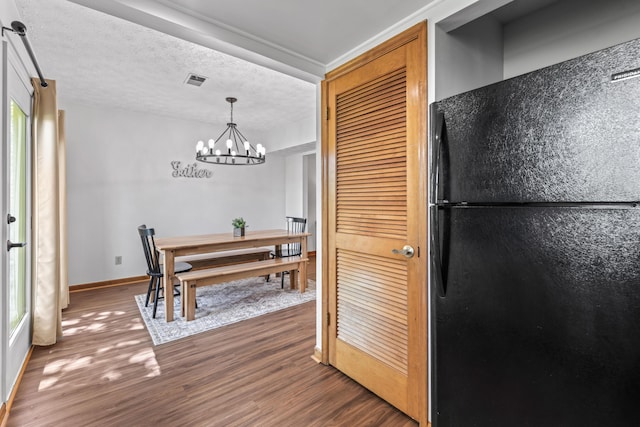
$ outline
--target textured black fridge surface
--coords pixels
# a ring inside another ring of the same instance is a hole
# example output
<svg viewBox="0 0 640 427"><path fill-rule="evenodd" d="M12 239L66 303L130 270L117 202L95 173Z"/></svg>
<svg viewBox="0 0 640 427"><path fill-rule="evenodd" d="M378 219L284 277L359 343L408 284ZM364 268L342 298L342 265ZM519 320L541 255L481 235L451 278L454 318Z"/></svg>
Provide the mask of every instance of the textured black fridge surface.
<svg viewBox="0 0 640 427"><path fill-rule="evenodd" d="M438 108L444 113L446 136L442 152L441 199L472 202L640 201L640 99L640 78L611 82L612 74L640 68L640 39L638 39L489 86L439 101Z"/></svg>
<svg viewBox="0 0 640 427"><path fill-rule="evenodd" d="M432 350L433 397L432 418L435 427L590 426L637 426L640 421L640 209L539 208L461 208L440 209L441 230L448 230L449 243L447 264L443 266L447 275L446 298L437 297L437 278L432 278L432 318L435 323Z"/></svg>

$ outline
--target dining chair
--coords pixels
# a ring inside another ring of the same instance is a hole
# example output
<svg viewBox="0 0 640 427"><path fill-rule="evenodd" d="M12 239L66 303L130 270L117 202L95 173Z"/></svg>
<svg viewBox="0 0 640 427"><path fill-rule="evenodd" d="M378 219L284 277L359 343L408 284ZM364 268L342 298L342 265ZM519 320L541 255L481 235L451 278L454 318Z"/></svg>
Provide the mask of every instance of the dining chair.
<svg viewBox="0 0 640 427"><path fill-rule="evenodd" d="M145 303L145 307L148 307L151 293L154 291L153 312L153 318L155 318L157 309L158 300L161 299L160 292L164 289L162 285L163 277L163 266L160 262L160 255L155 245L154 236L155 232L153 228L148 228L144 224L138 227L138 231L141 239L147 265L147 270L146 274L150 277ZM184 262L176 262L174 268L174 274L190 271L193 268L191 264ZM174 295L180 295L180 291L174 287Z"/></svg>
<svg viewBox="0 0 640 427"><path fill-rule="evenodd" d="M294 256L300 256L302 253L301 243L295 242L276 246L275 251L271 253L273 258L284 258ZM306 218L291 217L287 215L286 220L287 227L286 228L289 233L301 233L305 231L307 221ZM284 275L290 273L287 271L282 273L281 274L281 287L284 288Z"/></svg>

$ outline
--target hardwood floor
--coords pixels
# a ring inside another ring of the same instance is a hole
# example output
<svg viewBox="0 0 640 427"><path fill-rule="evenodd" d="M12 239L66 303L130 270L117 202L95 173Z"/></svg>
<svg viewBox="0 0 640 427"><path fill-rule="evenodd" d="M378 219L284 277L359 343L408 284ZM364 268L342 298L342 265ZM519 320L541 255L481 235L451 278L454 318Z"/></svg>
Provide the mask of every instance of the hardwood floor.
<svg viewBox="0 0 640 427"><path fill-rule="evenodd" d="M24 375L9 417L8 426L319 426L417 426L415 422L333 368L316 363L310 358L315 344L315 301L166 344L154 347L141 319L133 295L146 292L145 283L71 293L71 306L63 313L64 339L52 347L36 347Z"/></svg>

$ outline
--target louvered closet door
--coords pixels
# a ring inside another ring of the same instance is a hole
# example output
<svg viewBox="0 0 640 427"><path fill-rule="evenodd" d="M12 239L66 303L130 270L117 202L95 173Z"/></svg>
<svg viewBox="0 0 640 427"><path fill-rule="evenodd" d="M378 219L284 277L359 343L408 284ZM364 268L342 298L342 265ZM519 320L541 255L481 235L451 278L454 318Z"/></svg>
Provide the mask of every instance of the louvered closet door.
<svg viewBox="0 0 640 427"><path fill-rule="evenodd" d="M426 125L424 80L426 76L426 60L420 65L422 39L415 39L327 83L328 129L328 163L329 309L331 322L329 339L330 363L414 418L420 419L426 409L426 256L425 250L426 228L426 138L423 134ZM392 253L392 249L401 249L406 245L412 246L416 253L412 258Z"/></svg>

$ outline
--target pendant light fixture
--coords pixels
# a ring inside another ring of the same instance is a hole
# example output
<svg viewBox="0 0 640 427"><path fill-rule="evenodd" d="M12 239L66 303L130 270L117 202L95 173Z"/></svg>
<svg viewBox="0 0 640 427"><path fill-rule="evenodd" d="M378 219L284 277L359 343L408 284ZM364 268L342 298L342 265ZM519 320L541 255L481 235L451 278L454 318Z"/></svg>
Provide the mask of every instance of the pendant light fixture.
<svg viewBox="0 0 640 427"><path fill-rule="evenodd" d="M266 161L266 149L262 144L252 145L237 128L237 124L233 122L233 104L238 100L233 97L227 97L226 101L230 103L230 121L227 125L227 127L217 139L210 139L206 145L201 139L196 146L196 160L207 163L226 165L252 165L261 164Z"/></svg>

